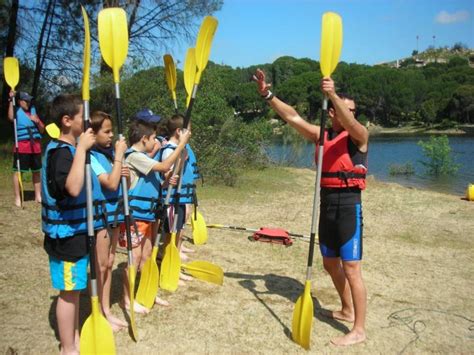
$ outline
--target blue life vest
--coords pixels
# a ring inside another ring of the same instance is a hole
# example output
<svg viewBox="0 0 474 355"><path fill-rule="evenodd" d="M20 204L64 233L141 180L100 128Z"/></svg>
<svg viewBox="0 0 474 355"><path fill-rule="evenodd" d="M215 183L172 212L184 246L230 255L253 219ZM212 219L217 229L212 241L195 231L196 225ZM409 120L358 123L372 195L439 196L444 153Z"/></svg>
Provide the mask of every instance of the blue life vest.
<svg viewBox="0 0 474 355"><path fill-rule="evenodd" d="M21 141L37 139L41 139L42 137L35 123L32 121L21 107L19 107L16 114L17 120L17 129L18 141ZM31 107L30 112L31 115L36 115L36 111L34 107Z"/></svg>
<svg viewBox="0 0 474 355"><path fill-rule="evenodd" d="M103 211L104 218L107 222L108 225L112 225L116 226L120 222L124 222L123 205L123 196L121 183L117 189L118 190L113 191L101 186L102 193L105 198L105 206L103 206ZM107 174L111 174L113 167L112 162L114 158L114 153L112 149L112 155L108 156L99 150L92 148L91 153L97 160L102 167L103 167Z"/></svg>
<svg viewBox="0 0 474 355"><path fill-rule="evenodd" d="M43 158L42 172L41 176L42 198L42 231L51 238L63 238L75 235L87 233L86 189L85 182L80 194L76 197L66 197L62 200L58 200L50 195L48 188L48 168L50 155L54 150L65 147L69 149L73 157L76 150L74 146L55 140L51 140L47 146ZM92 186L92 193L94 209L94 229L98 229L105 228L101 214L101 206L104 199L100 189L100 184L95 174L91 174Z"/></svg>
<svg viewBox="0 0 474 355"><path fill-rule="evenodd" d="M155 221L160 211L162 197L161 190L161 184L159 174L153 171L151 171L147 176L137 171L138 175L138 180L133 188L128 191L130 211L132 217L136 220ZM138 154L145 154L147 153L137 151L131 148L129 148L125 154L126 157L133 153Z"/></svg>
<svg viewBox="0 0 474 355"><path fill-rule="evenodd" d="M195 181L201 178L201 177L197 163L197 160L195 155L194 152L189 144L186 145L187 152L188 150L189 162L192 168L193 176L193 180Z"/></svg>
<svg viewBox="0 0 474 355"><path fill-rule="evenodd" d="M190 159L189 149L190 149L189 145L186 145L186 149L188 150L188 158L184 164L183 171L181 186L181 190L179 196L179 204L189 204L193 203L193 199L195 188L196 186L194 182L195 178L195 174ZM165 150L170 149L175 150L176 146L172 144L166 144L160 151L157 155L158 161L162 162ZM174 203L176 198L177 192L177 186L172 188L170 200L170 204ZM167 188L163 190L163 198L166 199L167 195ZM194 153L191 154L194 156Z"/></svg>

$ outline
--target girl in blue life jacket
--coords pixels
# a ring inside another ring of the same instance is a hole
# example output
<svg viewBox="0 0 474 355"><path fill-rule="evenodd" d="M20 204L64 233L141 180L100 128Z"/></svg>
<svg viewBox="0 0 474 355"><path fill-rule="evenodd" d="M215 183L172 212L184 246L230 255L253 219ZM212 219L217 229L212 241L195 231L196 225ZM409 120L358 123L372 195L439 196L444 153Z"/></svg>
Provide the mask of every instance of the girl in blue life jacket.
<svg viewBox="0 0 474 355"><path fill-rule="evenodd" d="M123 207L123 196L120 182L122 176L129 177L129 168L122 165L127 145L124 138L117 140L115 144L115 150L112 146L113 129L111 116L101 111L91 113L90 124L96 137L96 143L91 152L91 166L94 174L98 177L105 200L102 207L102 217L104 221L105 228L96 231L96 251L98 290L102 311L109 322L113 330L117 331L128 326L126 322L112 315L110 306L111 278L119 232L119 223L124 222Z"/></svg>

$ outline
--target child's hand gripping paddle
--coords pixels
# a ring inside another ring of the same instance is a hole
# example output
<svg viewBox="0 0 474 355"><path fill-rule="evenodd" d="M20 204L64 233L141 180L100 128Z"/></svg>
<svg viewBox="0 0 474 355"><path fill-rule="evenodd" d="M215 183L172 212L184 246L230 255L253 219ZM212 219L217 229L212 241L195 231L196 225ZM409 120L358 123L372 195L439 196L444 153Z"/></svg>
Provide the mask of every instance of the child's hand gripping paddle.
<svg viewBox="0 0 474 355"><path fill-rule="evenodd" d="M320 187L324 146L324 141L327 107L327 97L323 101L319 146L316 183L313 204L312 223L311 227L310 242L305 285L303 294L298 299L294 308L292 324L292 339L306 349L310 349L310 342L313 314L313 303L311 295L311 275L316 231L317 229L317 208L320 197ZM342 45L342 21L339 14L328 12L323 15L322 22L320 67L324 78L331 75L338 63Z"/></svg>
<svg viewBox="0 0 474 355"><path fill-rule="evenodd" d="M19 63L17 58L13 57L4 57L4 76L7 83L10 87L12 91L15 91L15 87L18 85L19 79ZM14 158L16 162L18 183L19 183L20 195L20 207L23 208L24 196L24 190L22 180L20 163L19 156L18 138L17 125L17 120L16 103L15 98L13 95L12 100L14 117L13 121L14 125L14 131L15 149Z"/></svg>
<svg viewBox="0 0 474 355"><path fill-rule="evenodd" d="M119 83L120 79L119 72L126 59L128 50L128 33L126 13L122 8L107 8L99 11L98 21L99 43L102 56L107 65L112 68L115 87L115 96L117 119L119 138L123 137L123 133L120 105L120 92ZM130 319L131 333L134 340L138 340L135 322L134 311L134 295L136 271L133 262L131 235L131 223L128 199L128 190L126 177L122 177L121 183L123 194L124 211L127 241L128 263L128 274L130 301Z"/></svg>
<svg viewBox="0 0 474 355"><path fill-rule="evenodd" d="M86 157L85 175L86 183L87 228L90 250L91 306L92 309L91 314L86 320L81 330L80 343L81 353L88 354L115 354L115 345L112 327L102 313L100 309L97 287L96 268L95 238L94 233L94 217L92 187L90 157L90 152L88 151ZM82 96L84 104L84 129L86 129L89 121L89 84L90 62L90 38L89 21L84 7L82 7L82 12L84 21L85 35L84 42Z"/></svg>

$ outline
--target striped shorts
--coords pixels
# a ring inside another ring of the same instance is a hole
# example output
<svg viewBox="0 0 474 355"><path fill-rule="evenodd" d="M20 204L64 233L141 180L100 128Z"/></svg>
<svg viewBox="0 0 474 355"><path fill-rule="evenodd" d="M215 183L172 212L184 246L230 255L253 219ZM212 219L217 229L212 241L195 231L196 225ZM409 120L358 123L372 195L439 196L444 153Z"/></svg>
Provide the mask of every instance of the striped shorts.
<svg viewBox="0 0 474 355"><path fill-rule="evenodd" d="M87 288L87 279L88 281L87 269L89 260L89 256L87 255L75 262L63 261L50 256L49 259L50 271L53 288L64 291L70 291L81 290Z"/></svg>

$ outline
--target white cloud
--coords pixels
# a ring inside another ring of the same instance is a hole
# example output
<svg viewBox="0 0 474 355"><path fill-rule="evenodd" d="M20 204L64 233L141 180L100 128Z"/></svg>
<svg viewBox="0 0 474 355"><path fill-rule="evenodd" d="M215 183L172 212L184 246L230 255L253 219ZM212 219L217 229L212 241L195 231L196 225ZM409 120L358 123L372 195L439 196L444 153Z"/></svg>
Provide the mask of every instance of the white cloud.
<svg viewBox="0 0 474 355"><path fill-rule="evenodd" d="M461 10L453 13L449 13L446 11L442 11L436 16L435 21L436 23L445 24L450 24L467 21L470 17L470 15L469 11L465 10Z"/></svg>

